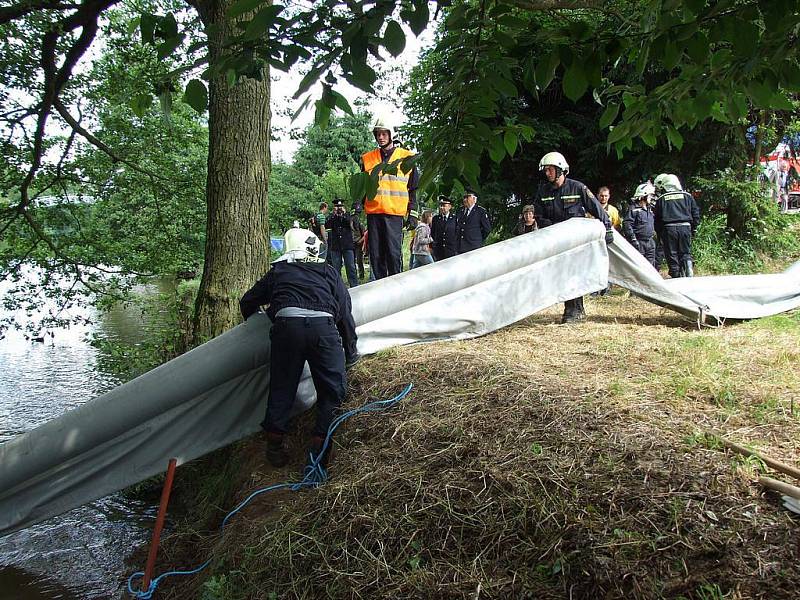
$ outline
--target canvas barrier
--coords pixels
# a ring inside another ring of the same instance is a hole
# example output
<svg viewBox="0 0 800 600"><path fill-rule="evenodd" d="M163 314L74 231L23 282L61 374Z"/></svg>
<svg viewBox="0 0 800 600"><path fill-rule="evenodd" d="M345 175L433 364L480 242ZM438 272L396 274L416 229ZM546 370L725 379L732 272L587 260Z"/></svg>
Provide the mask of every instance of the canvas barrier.
<svg viewBox="0 0 800 600"><path fill-rule="evenodd" d="M9 533L127 487L163 471L170 456L182 464L258 431L263 416L269 381L269 318L259 313L219 337L59 417L0 446L0 536ZM620 235L610 247L605 246L603 226L593 220L575 219L351 290L361 354L367 354L404 343L477 337L518 321L556 303L604 288L609 280L627 288L646 299L675 310L692 319L755 318L800 306L800 269L797 264L783 274L736 277L712 277L665 281ZM298 391L297 413L309 409L316 397L307 369Z"/></svg>

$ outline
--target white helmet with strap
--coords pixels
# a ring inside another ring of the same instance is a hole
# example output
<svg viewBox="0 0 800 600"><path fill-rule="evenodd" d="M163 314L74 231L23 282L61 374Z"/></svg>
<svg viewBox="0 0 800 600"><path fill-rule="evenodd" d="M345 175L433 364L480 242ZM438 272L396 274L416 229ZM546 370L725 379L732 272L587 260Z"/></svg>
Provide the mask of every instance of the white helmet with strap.
<svg viewBox="0 0 800 600"><path fill-rule="evenodd" d="M390 140L394 138L394 129L391 124L390 120L384 115L377 115L374 120L372 131L374 136L379 130L388 131L390 136Z"/></svg>
<svg viewBox="0 0 800 600"><path fill-rule="evenodd" d="M543 156L539 163L539 171L543 171L546 166L553 166L562 171L565 175L569 173L569 166L564 156L558 152L549 152Z"/></svg>
<svg viewBox="0 0 800 600"><path fill-rule="evenodd" d="M299 228L292 228L287 230L284 236L285 246L285 253L273 262L285 261L290 262L325 262L325 246L321 241L314 233L307 229Z"/></svg>
<svg viewBox="0 0 800 600"><path fill-rule="evenodd" d="M655 193L655 188L653 184L649 182L646 182L639 185L634 192L633 199L637 200L643 197L649 197Z"/></svg>
<svg viewBox="0 0 800 600"><path fill-rule="evenodd" d="M657 176L654 181L654 185L657 193L662 194L669 192L679 192L683 191L680 181L676 175L663 173Z"/></svg>

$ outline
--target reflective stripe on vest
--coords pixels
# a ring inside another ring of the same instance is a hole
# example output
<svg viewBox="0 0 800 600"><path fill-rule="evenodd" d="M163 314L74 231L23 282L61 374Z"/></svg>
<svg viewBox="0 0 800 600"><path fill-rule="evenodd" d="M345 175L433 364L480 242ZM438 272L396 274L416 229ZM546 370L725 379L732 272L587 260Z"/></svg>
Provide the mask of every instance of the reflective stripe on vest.
<svg viewBox="0 0 800 600"><path fill-rule="evenodd" d="M407 188L411 172L402 171L398 164L397 175L381 174L378 183L378 189L374 198L366 200L364 207L366 214L384 214L405 216L408 208L409 197ZM363 155L362 160L365 171L369 173L383 162L379 148ZM410 151L396 147L387 162L389 164L413 155Z"/></svg>

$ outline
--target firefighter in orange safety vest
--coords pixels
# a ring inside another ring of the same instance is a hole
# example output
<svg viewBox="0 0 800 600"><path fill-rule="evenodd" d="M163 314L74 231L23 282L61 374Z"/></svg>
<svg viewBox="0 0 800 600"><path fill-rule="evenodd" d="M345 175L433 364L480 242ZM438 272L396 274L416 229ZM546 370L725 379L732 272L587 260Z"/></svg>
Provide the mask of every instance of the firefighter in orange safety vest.
<svg viewBox="0 0 800 600"><path fill-rule="evenodd" d="M406 227L412 230L416 227L418 219L416 208L416 190L419 178L416 166L407 172L398 163L396 174L380 173L377 193L373 199L364 198L364 211L367 215L368 249L371 270L376 280L402 272L402 246L404 218ZM369 173L382 165L391 164L415 154L395 144L393 129L386 119L379 117L374 121L373 134L379 147L362 155L361 160L362 171Z"/></svg>

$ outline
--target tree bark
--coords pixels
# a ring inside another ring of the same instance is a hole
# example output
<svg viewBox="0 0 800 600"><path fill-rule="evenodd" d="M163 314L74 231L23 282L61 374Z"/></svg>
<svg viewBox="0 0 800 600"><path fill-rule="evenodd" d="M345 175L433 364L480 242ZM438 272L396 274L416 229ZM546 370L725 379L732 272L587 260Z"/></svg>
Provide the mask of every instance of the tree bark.
<svg viewBox="0 0 800 600"><path fill-rule="evenodd" d="M270 248L268 226L268 181L271 167L270 156L270 88L268 67L264 69L262 80L246 79L230 87L224 74L213 74L213 67L223 55L223 42L233 31L233 23L224 16L233 0L202 0L196 3L208 31L211 78L209 82L209 145L207 187L207 222L204 269L196 302L193 323L193 342L197 344L220 334L240 321L238 299L269 267Z"/></svg>

